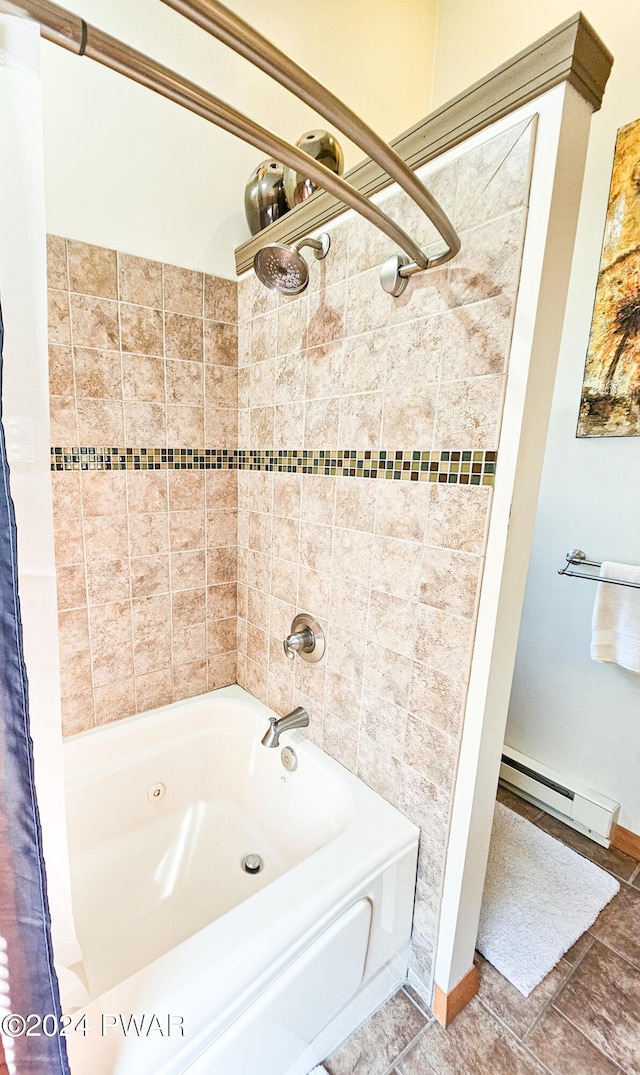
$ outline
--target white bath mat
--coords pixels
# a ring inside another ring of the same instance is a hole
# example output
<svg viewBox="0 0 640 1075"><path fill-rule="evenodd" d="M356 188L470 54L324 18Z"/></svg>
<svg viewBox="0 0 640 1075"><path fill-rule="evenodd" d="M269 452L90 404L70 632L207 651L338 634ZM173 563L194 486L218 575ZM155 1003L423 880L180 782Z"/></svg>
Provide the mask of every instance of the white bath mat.
<svg viewBox="0 0 640 1075"><path fill-rule="evenodd" d="M481 912L477 948L486 959L526 997L546 977L563 955L593 923L600 912L619 890L619 883L603 870L501 804L496 804L488 866Z"/></svg>

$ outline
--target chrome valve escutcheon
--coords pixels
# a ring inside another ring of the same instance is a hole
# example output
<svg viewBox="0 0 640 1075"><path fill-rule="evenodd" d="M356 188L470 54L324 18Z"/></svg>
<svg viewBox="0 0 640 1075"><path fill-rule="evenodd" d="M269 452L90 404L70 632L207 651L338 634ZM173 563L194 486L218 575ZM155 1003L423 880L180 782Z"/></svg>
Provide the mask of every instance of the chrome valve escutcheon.
<svg viewBox="0 0 640 1075"><path fill-rule="evenodd" d="M321 659L325 650L325 636L320 626L312 617L305 613L300 613L294 619L291 626L291 632L283 641L284 650L287 657L293 660L297 652L305 661L315 663Z"/></svg>

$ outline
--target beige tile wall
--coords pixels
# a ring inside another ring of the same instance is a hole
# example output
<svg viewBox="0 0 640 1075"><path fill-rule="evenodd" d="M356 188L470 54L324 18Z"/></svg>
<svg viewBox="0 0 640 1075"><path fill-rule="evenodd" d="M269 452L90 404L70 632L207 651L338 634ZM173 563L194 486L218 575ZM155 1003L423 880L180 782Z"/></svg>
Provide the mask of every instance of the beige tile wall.
<svg viewBox="0 0 640 1075"><path fill-rule="evenodd" d="M65 728L69 731L233 681L237 671L238 681L280 713L302 703L311 714L310 737L417 822L422 832L410 980L428 998L454 780L491 505L490 487L242 471L237 473L54 474ZM521 124L430 177L429 186L455 220L464 246L452 265L415 277L396 301L381 292L377 267L390 251L373 227L347 218L332 229L332 251L323 262L311 261L310 289L297 299L278 298L248 277L240 283L237 328L234 284L58 239L50 240L52 429L55 443L301 449L494 450L497 446L526 216L533 129ZM303 608L318 617L327 633L327 657L317 665L286 661L281 645L295 613ZM434 232L403 195L390 192L385 205L425 246L434 241Z"/></svg>
<svg viewBox="0 0 640 1075"><path fill-rule="evenodd" d="M238 681L280 713L302 703L311 715L310 737L412 818L422 830L411 970L413 983L428 997L450 811L491 503L491 488L293 474L239 473ZM239 446L255 448L496 449L498 439L528 196L532 128L522 125L438 172L428 183L462 232L462 252L452 265L414 278L401 298L393 300L380 289L377 267L389 251L387 241L364 221L345 221L332 230L332 249L325 262L311 264L310 289L297 299L278 298L247 277L239 287ZM315 614L327 633L327 657L317 664L286 660L281 646L296 611ZM434 236L401 196L390 194L386 207L427 244Z"/></svg>
<svg viewBox="0 0 640 1075"><path fill-rule="evenodd" d="M53 472L54 507L64 730L66 734L236 681L236 600L237 476L232 472L174 470L153 472ZM51 421L52 443L61 446L187 448L234 447L237 435L237 285L232 282L51 235L48 242Z"/></svg>

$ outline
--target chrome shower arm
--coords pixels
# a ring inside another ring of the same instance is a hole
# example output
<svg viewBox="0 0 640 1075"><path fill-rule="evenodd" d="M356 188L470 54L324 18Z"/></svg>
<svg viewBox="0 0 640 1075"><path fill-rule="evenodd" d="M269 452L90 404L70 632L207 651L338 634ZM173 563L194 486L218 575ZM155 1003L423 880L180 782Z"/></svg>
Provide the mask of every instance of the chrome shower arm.
<svg viewBox="0 0 640 1075"><path fill-rule="evenodd" d="M377 206L353 187L323 165L199 86L113 37L86 23L83 19L47 0L0 0L0 13L25 15L39 22L41 34L44 38L78 55L85 56L129 78L202 117L308 177L315 183L367 219L401 248L416 265L416 271L427 266L429 260L412 238Z"/></svg>
<svg viewBox="0 0 640 1075"><path fill-rule="evenodd" d="M328 120L362 149L406 192L432 222L447 246L445 251L430 260L422 251L410 253L406 246L399 244L414 262L413 266L404 261L402 276L406 277L427 267L444 263L456 255L460 248L460 239L450 220L438 202L396 152L337 97L309 73L238 16L216 0L161 0L165 4L186 17L263 71Z"/></svg>
<svg viewBox="0 0 640 1075"><path fill-rule="evenodd" d="M330 239L327 233L323 233L316 239L309 237L304 237L293 244L293 248L297 254L302 248L309 248L313 249L317 260L322 260L326 255L330 247Z"/></svg>

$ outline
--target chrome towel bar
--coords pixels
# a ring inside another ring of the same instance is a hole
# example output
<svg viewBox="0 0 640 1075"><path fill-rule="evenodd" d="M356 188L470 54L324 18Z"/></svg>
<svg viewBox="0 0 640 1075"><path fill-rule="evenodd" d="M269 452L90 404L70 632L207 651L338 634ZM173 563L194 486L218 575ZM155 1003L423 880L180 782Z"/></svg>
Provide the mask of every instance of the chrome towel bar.
<svg viewBox="0 0 640 1075"><path fill-rule="evenodd" d="M576 571L568 570L573 565L578 565L592 567L600 569L602 565L599 562L587 559L585 553L579 549L572 549L566 555L566 564L564 568L558 570L558 574L601 582L630 587L640 589L639 583L630 582L619 579L601 578L600 576Z"/></svg>

